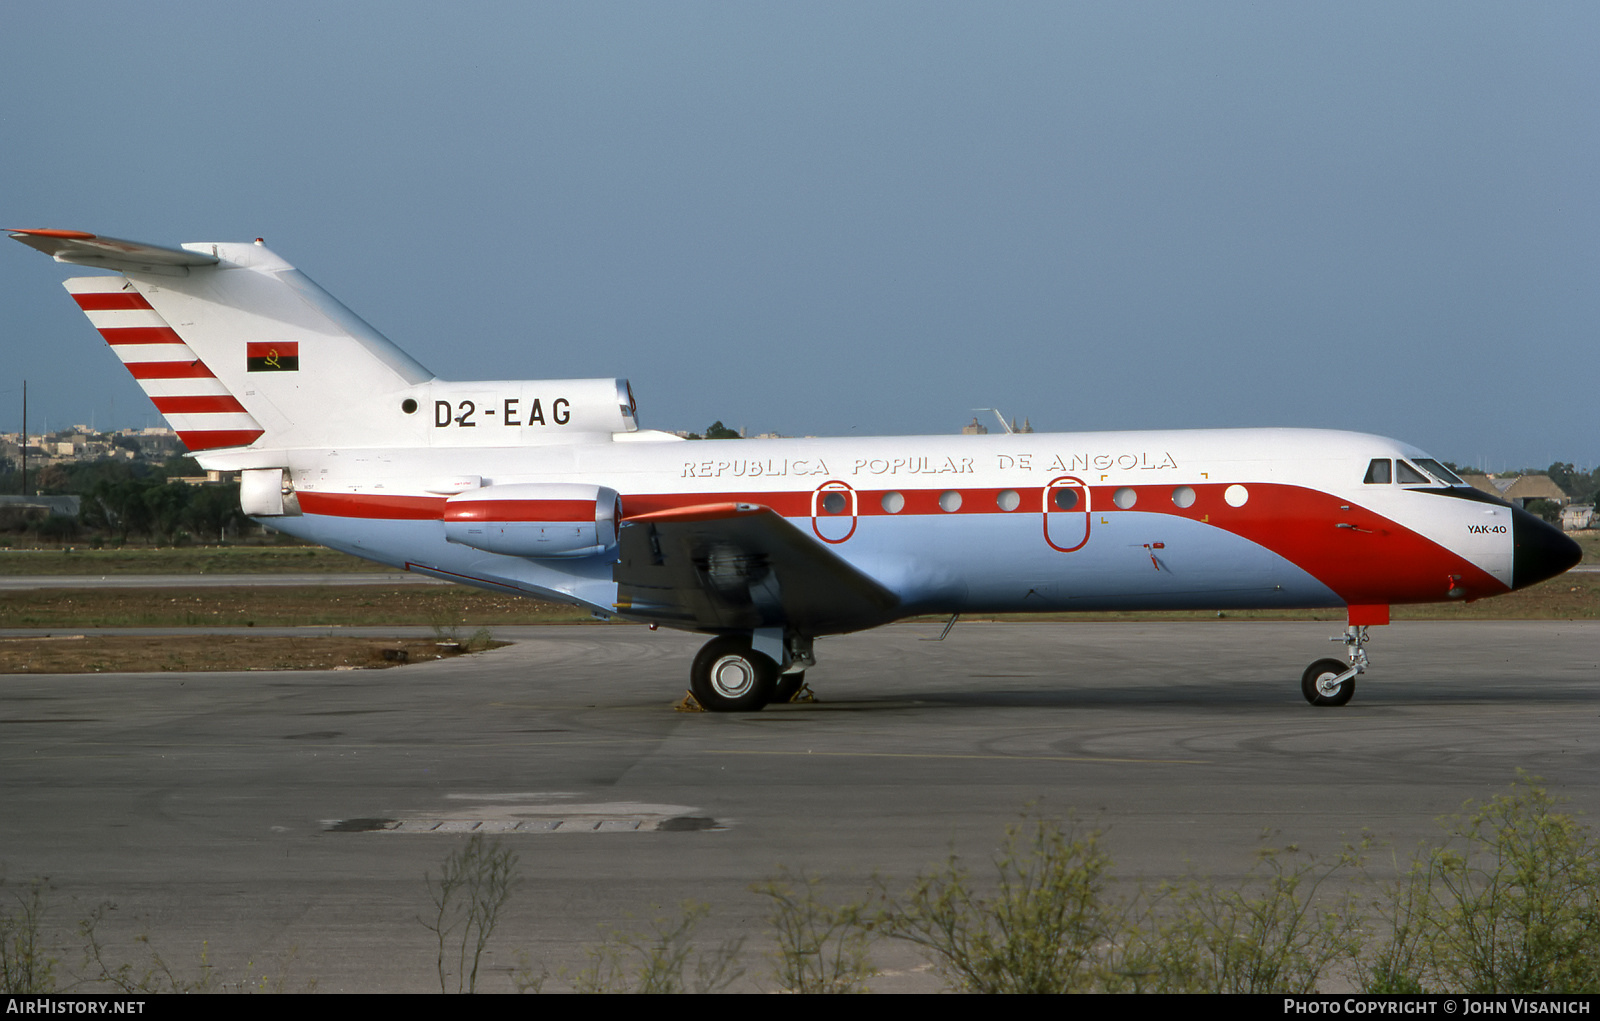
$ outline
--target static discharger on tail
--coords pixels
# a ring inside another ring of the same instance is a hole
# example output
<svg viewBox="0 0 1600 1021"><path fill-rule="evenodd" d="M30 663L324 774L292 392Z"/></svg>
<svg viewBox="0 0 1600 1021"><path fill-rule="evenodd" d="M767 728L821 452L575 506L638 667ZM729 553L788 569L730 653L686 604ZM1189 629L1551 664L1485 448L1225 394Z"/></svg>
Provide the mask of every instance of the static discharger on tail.
<svg viewBox="0 0 1600 1021"><path fill-rule="evenodd" d="M16 230L10 236L61 261L109 272L66 280L66 288L204 468L240 472L243 511L280 531L371 560L483 588L582 605L595 613L712 635L690 668L692 693L710 711L754 710L796 694L814 660L813 640L919 615L999 612L1346 607L1345 659L1318 659L1302 674L1302 694L1313 705L1345 705L1367 665L1368 628L1387 623L1391 604L1481 599L1535 584L1578 563L1579 547L1538 517L1472 488L1422 451L1388 438L1341 431L1279 429L772 440L755 443L694 443L638 426L634 393L624 379L449 381L436 377L260 242L155 246L66 230Z"/></svg>

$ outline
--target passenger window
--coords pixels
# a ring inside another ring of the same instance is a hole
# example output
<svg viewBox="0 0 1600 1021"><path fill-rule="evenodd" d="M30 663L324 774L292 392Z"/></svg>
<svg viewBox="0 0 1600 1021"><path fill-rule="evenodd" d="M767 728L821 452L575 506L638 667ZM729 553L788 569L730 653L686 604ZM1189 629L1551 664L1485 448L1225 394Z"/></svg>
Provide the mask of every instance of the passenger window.
<svg viewBox="0 0 1600 1021"><path fill-rule="evenodd" d="M1387 459L1373 459L1370 464L1364 482L1368 484L1387 484L1392 481L1391 472L1391 461Z"/></svg>
<svg viewBox="0 0 1600 1021"><path fill-rule="evenodd" d="M1428 484L1432 481L1404 460L1396 460L1396 473L1399 482L1404 485L1419 484Z"/></svg>

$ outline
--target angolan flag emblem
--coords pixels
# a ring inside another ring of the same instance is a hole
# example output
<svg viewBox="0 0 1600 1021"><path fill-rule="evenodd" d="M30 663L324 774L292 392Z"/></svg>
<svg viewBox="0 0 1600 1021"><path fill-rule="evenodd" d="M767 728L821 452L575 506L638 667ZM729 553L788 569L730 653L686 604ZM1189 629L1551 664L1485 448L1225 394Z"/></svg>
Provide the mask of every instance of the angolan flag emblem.
<svg viewBox="0 0 1600 1021"><path fill-rule="evenodd" d="M252 372L275 371L298 371L298 342L264 343L247 342L247 371Z"/></svg>

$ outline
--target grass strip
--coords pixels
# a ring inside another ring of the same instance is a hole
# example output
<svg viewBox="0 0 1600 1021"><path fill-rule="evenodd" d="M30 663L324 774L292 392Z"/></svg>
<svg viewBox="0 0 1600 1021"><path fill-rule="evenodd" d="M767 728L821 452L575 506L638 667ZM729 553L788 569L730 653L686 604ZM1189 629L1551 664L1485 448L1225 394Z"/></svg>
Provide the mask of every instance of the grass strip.
<svg viewBox="0 0 1600 1021"><path fill-rule="evenodd" d="M82 547L0 548L0 576L39 575L182 574L240 574L318 572L338 573L391 571L395 569L325 548L297 545L133 547L96 549Z"/></svg>
<svg viewBox="0 0 1600 1021"><path fill-rule="evenodd" d="M428 626L440 631L501 624L573 623L593 620L589 613L570 606L455 586L407 586L399 588L373 586L327 587L288 586L271 588L39 590L0 593L0 627L47 628L224 626L228 627L397 625Z"/></svg>
<svg viewBox="0 0 1600 1021"><path fill-rule="evenodd" d="M507 644L483 639L470 643L441 642L433 638L384 640L336 636L118 636L80 635L0 639L0 674L54 674L268 670L327 670L383 668L453 657Z"/></svg>

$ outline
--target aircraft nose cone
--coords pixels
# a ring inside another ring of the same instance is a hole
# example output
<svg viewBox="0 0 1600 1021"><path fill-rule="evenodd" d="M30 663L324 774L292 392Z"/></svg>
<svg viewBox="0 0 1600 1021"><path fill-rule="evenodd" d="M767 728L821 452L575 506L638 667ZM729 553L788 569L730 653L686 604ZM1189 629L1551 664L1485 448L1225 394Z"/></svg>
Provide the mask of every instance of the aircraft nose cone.
<svg viewBox="0 0 1600 1021"><path fill-rule="evenodd" d="M1520 508L1513 508L1513 589L1520 589L1558 575L1577 564L1582 559L1582 551L1578 544L1550 524Z"/></svg>

